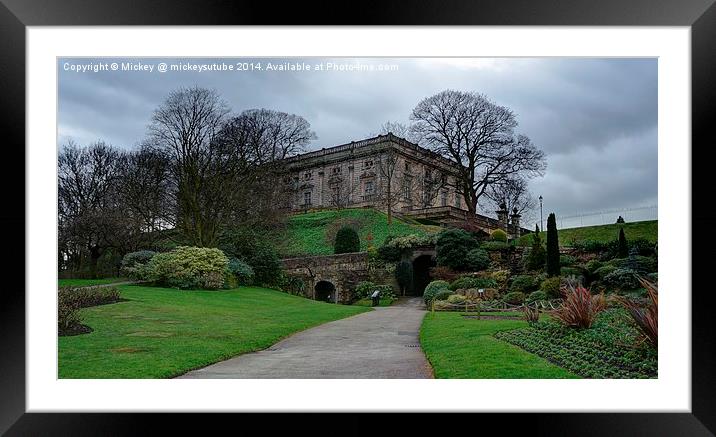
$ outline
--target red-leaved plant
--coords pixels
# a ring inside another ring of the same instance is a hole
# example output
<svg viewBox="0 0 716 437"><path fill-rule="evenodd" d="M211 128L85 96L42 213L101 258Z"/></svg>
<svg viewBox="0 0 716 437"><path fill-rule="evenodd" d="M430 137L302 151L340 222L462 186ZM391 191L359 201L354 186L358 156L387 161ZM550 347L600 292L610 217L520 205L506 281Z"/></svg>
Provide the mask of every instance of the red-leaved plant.
<svg viewBox="0 0 716 437"><path fill-rule="evenodd" d="M581 328L587 328L591 327L599 312L605 309L606 305L606 300L604 294L592 295L590 290L584 287L579 284L575 284L570 280L560 288L564 299L562 305L557 309L550 313L559 320L566 326Z"/></svg>
<svg viewBox="0 0 716 437"><path fill-rule="evenodd" d="M616 296L615 298L630 314L640 331L649 343L656 347L658 346L658 285L641 277L637 277L640 283L647 291L649 302L645 305L622 296Z"/></svg>

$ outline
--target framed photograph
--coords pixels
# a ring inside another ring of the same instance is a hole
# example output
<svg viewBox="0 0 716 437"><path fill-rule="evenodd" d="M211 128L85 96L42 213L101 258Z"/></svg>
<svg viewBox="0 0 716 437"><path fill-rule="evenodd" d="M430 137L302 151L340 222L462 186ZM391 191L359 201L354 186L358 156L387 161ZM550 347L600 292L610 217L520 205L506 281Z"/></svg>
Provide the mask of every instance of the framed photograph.
<svg viewBox="0 0 716 437"><path fill-rule="evenodd" d="M19 282L4 304L3 428L10 434L133 432L131 413L233 412L479 412L481 426L505 421L504 412L516 414L515 429L558 426L576 433L713 435L714 347L708 287L694 282L710 257L695 250L706 243L715 208L698 191L710 188L708 159L694 159L714 136L708 125L713 102L715 7L708 1L617 4L578 2L565 9L548 2L534 5L458 2L439 9L382 4L379 12L360 11L342 26L295 26L293 20L310 15L312 7L273 23L262 23L266 6L222 4L139 5L2 1L4 125L26 174L7 173L7 230L25 226L24 253L5 274ZM150 423L162 416L142 415Z"/></svg>

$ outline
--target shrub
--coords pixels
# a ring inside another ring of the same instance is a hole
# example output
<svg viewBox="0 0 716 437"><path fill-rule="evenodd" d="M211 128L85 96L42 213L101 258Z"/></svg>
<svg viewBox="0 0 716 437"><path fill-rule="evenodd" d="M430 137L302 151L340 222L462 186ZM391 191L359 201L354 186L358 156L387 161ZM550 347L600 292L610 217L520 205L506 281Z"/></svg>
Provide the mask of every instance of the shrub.
<svg viewBox="0 0 716 437"><path fill-rule="evenodd" d="M306 285L304 281L299 277L291 276L283 274L282 276L281 287L280 285L281 290L291 295L306 296Z"/></svg>
<svg viewBox="0 0 716 437"><path fill-rule="evenodd" d="M402 258L403 250L397 247L391 246L384 244L377 249L378 257L383 260L389 262L397 262Z"/></svg>
<svg viewBox="0 0 716 437"><path fill-rule="evenodd" d="M128 277L137 280L143 280L147 273L145 267L154 256L156 252L148 250L138 251L129 253L124 256L121 262L121 272Z"/></svg>
<svg viewBox="0 0 716 437"><path fill-rule="evenodd" d="M639 330L644 336L654 347L658 347L658 288L657 284L639 277L639 282L647 291L649 301L644 307L639 303L621 296L616 297L617 301L622 304L631 316Z"/></svg>
<svg viewBox="0 0 716 437"><path fill-rule="evenodd" d="M608 248L608 243L598 240L593 240L584 240L576 242L572 246L583 252L590 253L600 253L606 251Z"/></svg>
<svg viewBox="0 0 716 437"><path fill-rule="evenodd" d="M628 256L628 247L623 228L620 228L620 230L618 238L618 255L616 255L620 258L624 258Z"/></svg>
<svg viewBox="0 0 716 437"><path fill-rule="evenodd" d="M539 231L539 228L536 224L535 231L532 238L532 245L530 250L526 258L526 268L533 271L536 270L541 270L544 268L546 260L546 252L542 244L541 235Z"/></svg>
<svg viewBox="0 0 716 437"><path fill-rule="evenodd" d="M532 304L533 303L542 301L546 301L550 299L550 296L544 291L539 290L531 293L530 293L525 302L528 304Z"/></svg>
<svg viewBox="0 0 716 437"><path fill-rule="evenodd" d="M380 291L380 298L388 298L395 299L396 297L392 286L388 285L379 285L374 283L370 281L363 281L356 286L354 294L356 298L360 299L365 298L370 298L371 294L376 290Z"/></svg>
<svg viewBox="0 0 716 437"><path fill-rule="evenodd" d="M523 308L523 314L524 318L529 324L533 324L539 321L539 309L535 306L536 307L531 307L528 305Z"/></svg>
<svg viewBox="0 0 716 437"><path fill-rule="evenodd" d="M516 292L527 293L532 291L536 289L537 285L534 277L530 275L518 275L513 278L509 289L512 292Z"/></svg>
<svg viewBox="0 0 716 437"><path fill-rule="evenodd" d="M558 309L551 312L552 315L566 326L580 328L590 328L600 312L606 308L606 300L603 294L596 295L592 295L590 290L580 285L576 285L568 281L562 289L563 297L563 303Z"/></svg>
<svg viewBox="0 0 716 437"><path fill-rule="evenodd" d="M575 264L576 260L576 258L572 256L568 255L560 255L560 265L564 267L571 266Z"/></svg>
<svg viewBox="0 0 716 437"><path fill-rule="evenodd" d="M510 271L508 270L499 270L492 273L491 277L496 281L498 285L504 285L508 280L510 275Z"/></svg>
<svg viewBox="0 0 716 437"><path fill-rule="evenodd" d="M603 262L596 259L592 259L586 263L585 267L588 272L593 275L596 273L596 270L604 266Z"/></svg>
<svg viewBox="0 0 716 437"><path fill-rule="evenodd" d="M658 267L656 258L652 257L637 255L631 255L627 258L619 258L611 260L606 264L618 268L629 268L640 273L649 273L658 271Z"/></svg>
<svg viewBox="0 0 716 437"><path fill-rule="evenodd" d="M508 239L507 233L504 230L500 229L495 229L490 233L490 237L492 241L504 242L506 243Z"/></svg>
<svg viewBox="0 0 716 437"><path fill-rule="evenodd" d="M478 271L483 270L489 267L491 260L488 253L484 250L480 248L470 250L467 254L466 263L466 267L474 271Z"/></svg>
<svg viewBox="0 0 716 437"><path fill-rule="evenodd" d="M454 294L451 290L444 289L440 289L434 296L433 299L438 301L443 300L448 300L449 297Z"/></svg>
<svg viewBox="0 0 716 437"><path fill-rule="evenodd" d="M557 298L560 296L560 287L562 281L560 277L549 277L543 281L540 285L540 290L550 297Z"/></svg>
<svg viewBox="0 0 716 437"><path fill-rule="evenodd" d="M621 290L631 290L639 288L640 284L637 278L637 272L631 269L625 268L616 268L615 270L608 274L603 278L603 282L606 286Z"/></svg>
<svg viewBox="0 0 716 437"><path fill-rule="evenodd" d="M224 284L224 275L228 268L229 260L220 249L212 248L207 248L180 246L170 252L160 253L154 256L148 264L151 279L162 285L183 289L215 289L222 288Z"/></svg>
<svg viewBox="0 0 716 437"><path fill-rule="evenodd" d="M497 283L494 279L488 278L481 278L465 276L457 279L450 284L449 289L454 291L460 289L466 289L473 288L478 289L483 288L493 288L497 287Z"/></svg>
<svg viewBox="0 0 716 437"><path fill-rule="evenodd" d="M628 242L630 250L635 249L637 250L638 255L646 256L650 256L655 254L656 248L656 243L651 242L644 238L636 238L638 239L633 239Z"/></svg>
<svg viewBox="0 0 716 437"><path fill-rule="evenodd" d="M441 280L437 280L429 283L426 287L423 296L424 301L427 305L432 301L439 292L443 290L449 290L449 283L445 281Z"/></svg>
<svg viewBox="0 0 716 437"><path fill-rule="evenodd" d="M462 295L457 294L453 294L447 297L447 299L448 303L457 305L466 303L466 297Z"/></svg>
<svg viewBox="0 0 716 437"><path fill-rule="evenodd" d="M82 318L79 310L83 308L101 305L118 302L121 298L119 290L115 287L85 287L81 288L69 287L60 287L58 290L58 332L60 336L69 335L78 333L89 332L88 328L83 329L82 322Z"/></svg>
<svg viewBox="0 0 716 437"><path fill-rule="evenodd" d="M546 268L548 276L559 276L561 272L559 261L559 246L556 222L556 217L554 213L550 213L547 222L547 241Z"/></svg>
<svg viewBox="0 0 716 437"><path fill-rule="evenodd" d="M79 308L75 302L64 299L60 295L58 299L58 332L60 336L68 335L77 330L81 326L82 320L79 312Z"/></svg>
<svg viewBox="0 0 716 437"><path fill-rule="evenodd" d="M594 274L598 279L603 280L607 275L611 273L617 269L618 268L614 266L608 264L598 268L594 271Z"/></svg>
<svg viewBox="0 0 716 437"><path fill-rule="evenodd" d="M271 286L280 285L282 266L280 259L274 247L268 243L271 239L269 235L263 234L259 231L244 229L233 229L222 232L220 243L220 248L228 255L244 261L253 269L254 273L253 284Z"/></svg>
<svg viewBox="0 0 716 437"><path fill-rule="evenodd" d="M235 278L238 285L251 285L254 280L254 271L252 267L246 263L236 258L230 258L227 267L230 274Z"/></svg>
<svg viewBox="0 0 716 437"><path fill-rule="evenodd" d="M467 267L467 258L468 252L477 246L477 242L472 235L465 231L460 229L448 229L440 233L437 239L436 245L437 257L437 264L443 266L447 266L457 270L461 270Z"/></svg>
<svg viewBox="0 0 716 437"><path fill-rule="evenodd" d="M334 249L335 254L349 253L360 252L360 240L356 230L349 226L343 226L338 231L335 238Z"/></svg>
<svg viewBox="0 0 716 437"><path fill-rule="evenodd" d="M439 280L444 280L450 282L459 276L459 273L455 272L450 268L446 266L436 266L430 268L430 277Z"/></svg>
<svg viewBox="0 0 716 437"><path fill-rule="evenodd" d="M505 250L510 248L510 245L508 243L500 241L486 241L480 244L480 248L488 251L492 251Z"/></svg>
<svg viewBox="0 0 716 437"><path fill-rule="evenodd" d="M525 300L525 294L521 292L515 291L507 293L503 296L502 300L507 303L515 305L519 305L523 303Z"/></svg>
<svg viewBox="0 0 716 437"><path fill-rule="evenodd" d="M412 290L413 274L413 266L411 262L407 261L400 261L396 266L395 273L395 277L401 290L401 295L405 295L406 291Z"/></svg>

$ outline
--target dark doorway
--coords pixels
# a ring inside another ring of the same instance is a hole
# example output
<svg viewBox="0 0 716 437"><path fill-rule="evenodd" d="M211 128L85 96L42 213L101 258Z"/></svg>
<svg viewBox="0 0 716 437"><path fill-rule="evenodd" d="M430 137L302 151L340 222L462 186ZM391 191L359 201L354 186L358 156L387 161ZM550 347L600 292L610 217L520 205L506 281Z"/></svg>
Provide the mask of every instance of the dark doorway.
<svg viewBox="0 0 716 437"><path fill-rule="evenodd" d="M333 283L323 280L318 282L315 286L315 300L318 300L328 302L335 302L335 293L336 289Z"/></svg>
<svg viewBox="0 0 716 437"><path fill-rule="evenodd" d="M435 265L435 263L431 255L422 255L413 260L413 287L412 294L418 296L422 296L426 287L431 280L429 268Z"/></svg>

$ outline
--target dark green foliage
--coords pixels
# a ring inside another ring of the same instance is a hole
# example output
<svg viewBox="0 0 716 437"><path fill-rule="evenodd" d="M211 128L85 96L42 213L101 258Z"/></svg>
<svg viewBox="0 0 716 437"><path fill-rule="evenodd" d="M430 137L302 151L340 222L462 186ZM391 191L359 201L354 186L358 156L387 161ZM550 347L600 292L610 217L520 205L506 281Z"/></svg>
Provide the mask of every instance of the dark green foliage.
<svg viewBox="0 0 716 437"><path fill-rule="evenodd" d="M602 280L609 274L616 270L617 268L616 266L608 264L598 268L594 271L594 275L597 279Z"/></svg>
<svg viewBox="0 0 716 437"><path fill-rule="evenodd" d="M633 254L626 258L619 258L611 260L605 264L619 268L628 268L634 270L639 273L650 273L658 271L658 266L657 259L654 257L643 256Z"/></svg>
<svg viewBox="0 0 716 437"><path fill-rule="evenodd" d="M542 291L546 294L552 298L559 298L561 294L560 290L561 282L562 282L560 277L549 277L543 281L540 285L540 291Z"/></svg>
<svg viewBox="0 0 716 437"><path fill-rule="evenodd" d="M388 285L379 285L374 283L370 281L363 281L358 284L355 289L354 297L358 299L369 298L373 292L377 290L380 291L380 298L389 298L393 299L396 298L392 286Z"/></svg>
<svg viewBox="0 0 716 437"><path fill-rule="evenodd" d="M614 378L632 379L657 377L657 353L656 349L641 341L641 335L622 308L613 308L601 312L590 329L577 330L564 327L555 321L543 321L527 328L501 331L495 334L496 337L549 360L583 377L599 379Z"/></svg>
<svg viewBox="0 0 716 437"><path fill-rule="evenodd" d="M449 288L454 291L460 289L467 289L474 288L478 289L483 288L497 288L498 284L494 279L490 278L484 278L470 277L466 276L457 279L450 284Z"/></svg>
<svg viewBox="0 0 716 437"><path fill-rule="evenodd" d="M453 291L449 290L442 289L437 292L434 297L434 300L446 300L450 297L449 296L453 295Z"/></svg>
<svg viewBox="0 0 716 437"><path fill-rule="evenodd" d="M517 292L528 293L532 291L536 290L539 284L535 279L535 277L530 275L518 275L513 277L509 290L512 292Z"/></svg>
<svg viewBox="0 0 716 437"><path fill-rule="evenodd" d="M143 276L145 276L144 268L156 254L156 252L148 250L138 251L129 253L124 256L121 263L121 272L129 278L137 280L141 280Z"/></svg>
<svg viewBox="0 0 716 437"><path fill-rule="evenodd" d="M571 266L575 264L576 260L576 258L572 256L568 255L560 255L560 265L563 267Z"/></svg>
<svg viewBox="0 0 716 437"><path fill-rule="evenodd" d="M412 263L404 260L405 261L401 261L396 265L395 274L396 279L401 290L401 295L404 295L412 289L413 269Z"/></svg>
<svg viewBox="0 0 716 437"><path fill-rule="evenodd" d="M651 256L655 254L656 248L656 243L653 243L648 240L644 238L639 238L635 239L629 239L628 244L630 251L636 249L638 255L645 256Z"/></svg>
<svg viewBox="0 0 716 437"><path fill-rule="evenodd" d="M403 252L401 248L393 246L388 244L393 237L389 236L384 244L377 249L378 257L383 260L389 262L397 262L402 258Z"/></svg>
<svg viewBox="0 0 716 437"><path fill-rule="evenodd" d="M500 229L496 229L491 232L490 237L492 241L507 242L508 238L507 234L504 230Z"/></svg>
<svg viewBox="0 0 716 437"><path fill-rule="evenodd" d="M556 217L554 213L550 213L547 222L547 245L546 252L547 250L546 258L547 274L550 276L559 276L561 271L560 268L560 258L558 237L556 223Z"/></svg>
<svg viewBox="0 0 716 437"><path fill-rule="evenodd" d="M268 241L270 241L270 235L261 230L245 229L233 229L223 233L220 242L219 248L223 250L228 256L236 258L248 264L254 270L254 284L270 286L279 285L281 278L281 271L282 265L276 250Z"/></svg>
<svg viewBox="0 0 716 437"><path fill-rule="evenodd" d="M119 290L115 287L87 287L83 288L67 287L60 287L58 290L58 332L60 336L90 332L91 330L82 326L82 318L79 309L118 302L121 298Z"/></svg>
<svg viewBox="0 0 716 437"><path fill-rule="evenodd" d="M595 273L597 269L601 268L604 264L603 262L596 259L595 259L588 261L585 266L585 267L590 274L594 274Z"/></svg>
<svg viewBox="0 0 716 437"><path fill-rule="evenodd" d="M440 291L447 290L449 291L449 283L445 281L441 280L436 280L438 281L433 281L428 284L425 289L423 296L425 304L429 305L430 303Z"/></svg>
<svg viewBox="0 0 716 437"><path fill-rule="evenodd" d="M552 298L544 291L539 290L537 291L531 292L527 298L526 297L525 303L530 304L537 302L550 300L548 299Z"/></svg>
<svg viewBox="0 0 716 437"><path fill-rule="evenodd" d="M510 248L510 244L506 243L507 242L495 241L485 241L480 244L480 248L489 251L506 250Z"/></svg>
<svg viewBox="0 0 716 437"><path fill-rule="evenodd" d="M526 266L528 270L534 271L541 270L544 268L546 260L546 252L544 247L542 243L541 235L539 231L539 227L536 225L535 233L533 234L532 243L531 249L527 257Z"/></svg>
<svg viewBox="0 0 716 437"><path fill-rule="evenodd" d="M618 240L618 249L617 256L620 258L624 258L628 256L628 250L629 252L627 241L624 232L623 228L620 228L620 230Z"/></svg>
<svg viewBox="0 0 716 437"><path fill-rule="evenodd" d="M458 270L463 270L468 267L467 256L469 251L477 247L477 242L473 236L466 231L459 229L448 229L440 233L437 239L436 247L437 255L437 261L438 265L445 266Z"/></svg>
<svg viewBox="0 0 716 437"><path fill-rule="evenodd" d="M525 294L522 292L514 291L508 293L503 296L502 300L507 303L514 305L519 305L525 302Z"/></svg>
<svg viewBox="0 0 716 437"><path fill-rule="evenodd" d="M245 262L233 257L229 259L228 268L229 273L233 275L237 282L237 285L249 285L253 284L255 274L253 268Z"/></svg>
<svg viewBox="0 0 716 437"><path fill-rule="evenodd" d="M336 254L360 252L360 240L356 230L349 226L343 226L338 231L336 235L334 247L334 253Z"/></svg>
<svg viewBox="0 0 716 437"><path fill-rule="evenodd" d="M641 287L637 277L637 272L628 268L616 268L615 270L608 274L603 279L603 283L608 287L619 290L633 290Z"/></svg>
<svg viewBox="0 0 716 437"><path fill-rule="evenodd" d="M466 267L471 270L475 271L479 271L487 269L490 265L491 261L489 254L484 250L480 248L470 250L467 254L466 263Z"/></svg>

